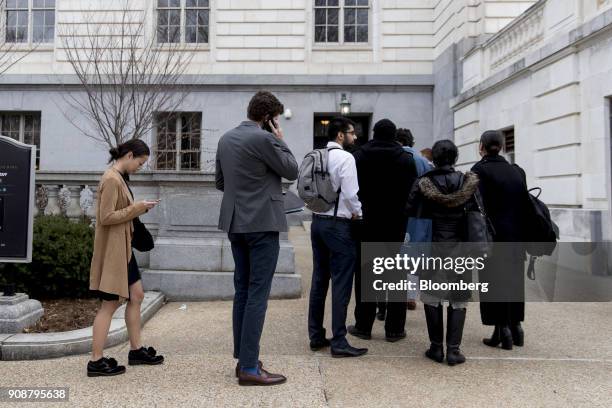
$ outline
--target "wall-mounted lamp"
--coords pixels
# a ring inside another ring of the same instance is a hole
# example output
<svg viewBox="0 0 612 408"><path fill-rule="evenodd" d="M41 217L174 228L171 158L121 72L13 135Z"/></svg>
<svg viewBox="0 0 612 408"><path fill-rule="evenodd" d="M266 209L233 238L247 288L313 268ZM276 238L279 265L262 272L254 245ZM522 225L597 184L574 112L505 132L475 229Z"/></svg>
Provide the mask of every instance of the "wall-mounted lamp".
<svg viewBox="0 0 612 408"><path fill-rule="evenodd" d="M285 119L290 120L292 117L292 113L291 109L287 108L286 108L283 115L284 115Z"/></svg>
<svg viewBox="0 0 612 408"><path fill-rule="evenodd" d="M342 115L346 115L350 114L351 110L351 104L347 97L345 93L343 93L341 97L340 106L340 112Z"/></svg>

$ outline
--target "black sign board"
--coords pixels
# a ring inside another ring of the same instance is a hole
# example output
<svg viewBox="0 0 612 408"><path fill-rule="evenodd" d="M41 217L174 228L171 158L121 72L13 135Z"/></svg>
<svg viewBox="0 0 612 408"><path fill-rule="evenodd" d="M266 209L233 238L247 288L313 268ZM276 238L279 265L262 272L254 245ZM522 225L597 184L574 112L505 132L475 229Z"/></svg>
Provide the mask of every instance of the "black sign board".
<svg viewBox="0 0 612 408"><path fill-rule="evenodd" d="M31 262L32 252L33 207L35 174L35 159L36 147L20 143L8 137L0 136L0 262Z"/></svg>

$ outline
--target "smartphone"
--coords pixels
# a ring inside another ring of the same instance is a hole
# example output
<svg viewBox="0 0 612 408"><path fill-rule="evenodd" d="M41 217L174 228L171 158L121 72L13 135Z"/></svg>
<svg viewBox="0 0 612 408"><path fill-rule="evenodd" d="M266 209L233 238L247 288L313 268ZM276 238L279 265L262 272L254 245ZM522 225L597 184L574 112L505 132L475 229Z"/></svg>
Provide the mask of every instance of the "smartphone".
<svg viewBox="0 0 612 408"><path fill-rule="evenodd" d="M270 115L267 115L262 127L262 129L263 129L271 133L274 133L271 127L269 122L272 121L274 121L274 116Z"/></svg>

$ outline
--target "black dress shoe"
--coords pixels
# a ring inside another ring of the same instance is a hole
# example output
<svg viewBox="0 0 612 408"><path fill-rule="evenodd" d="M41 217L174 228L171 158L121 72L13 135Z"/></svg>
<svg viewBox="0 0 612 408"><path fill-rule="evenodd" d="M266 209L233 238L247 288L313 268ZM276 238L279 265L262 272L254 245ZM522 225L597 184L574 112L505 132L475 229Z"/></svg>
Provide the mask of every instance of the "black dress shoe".
<svg viewBox="0 0 612 408"><path fill-rule="evenodd" d="M146 347L142 347L137 350L130 350L128 354L128 365L158 365L164 363L164 357L157 354L156 350L152 347L144 348Z"/></svg>
<svg viewBox="0 0 612 408"><path fill-rule="evenodd" d="M386 341L391 342L396 342L406 337L406 333L405 331L401 333L390 333L386 334Z"/></svg>
<svg viewBox="0 0 612 408"><path fill-rule="evenodd" d="M125 366L119 366L116 360L113 358L104 357L96 361L89 361L87 365L87 377L108 376L113 376L123 374L126 372Z"/></svg>
<svg viewBox="0 0 612 408"><path fill-rule="evenodd" d="M347 327L347 332L353 336L354 336L364 340L370 340L371 338L371 333L359 330L356 326L351 325Z"/></svg>
<svg viewBox="0 0 612 408"><path fill-rule="evenodd" d="M384 321L386 317L386 311L384 310L379 310L376 315L377 320L382 321Z"/></svg>
<svg viewBox="0 0 612 408"><path fill-rule="evenodd" d="M310 343L310 349L313 351L317 351L330 346L331 345L330 340L323 338L325 339L315 340L311 340Z"/></svg>
<svg viewBox="0 0 612 408"><path fill-rule="evenodd" d="M331 347L331 353L332 357L337 358L352 357L356 357L364 355L368 352L368 348L356 348L348 345L342 348L337 348Z"/></svg>

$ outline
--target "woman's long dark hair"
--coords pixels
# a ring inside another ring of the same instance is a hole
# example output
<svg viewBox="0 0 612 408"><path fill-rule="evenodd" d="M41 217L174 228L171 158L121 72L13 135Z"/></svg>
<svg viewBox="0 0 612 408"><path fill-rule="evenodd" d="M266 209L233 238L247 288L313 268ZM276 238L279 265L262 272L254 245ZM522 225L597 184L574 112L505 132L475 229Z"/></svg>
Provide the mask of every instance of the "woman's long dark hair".
<svg viewBox="0 0 612 408"><path fill-rule="evenodd" d="M110 163L123 157L130 152L132 153L134 157L150 156L150 150L146 143L139 139L132 139L124 143L120 144L116 147L110 149L109 152L110 156L109 163Z"/></svg>

